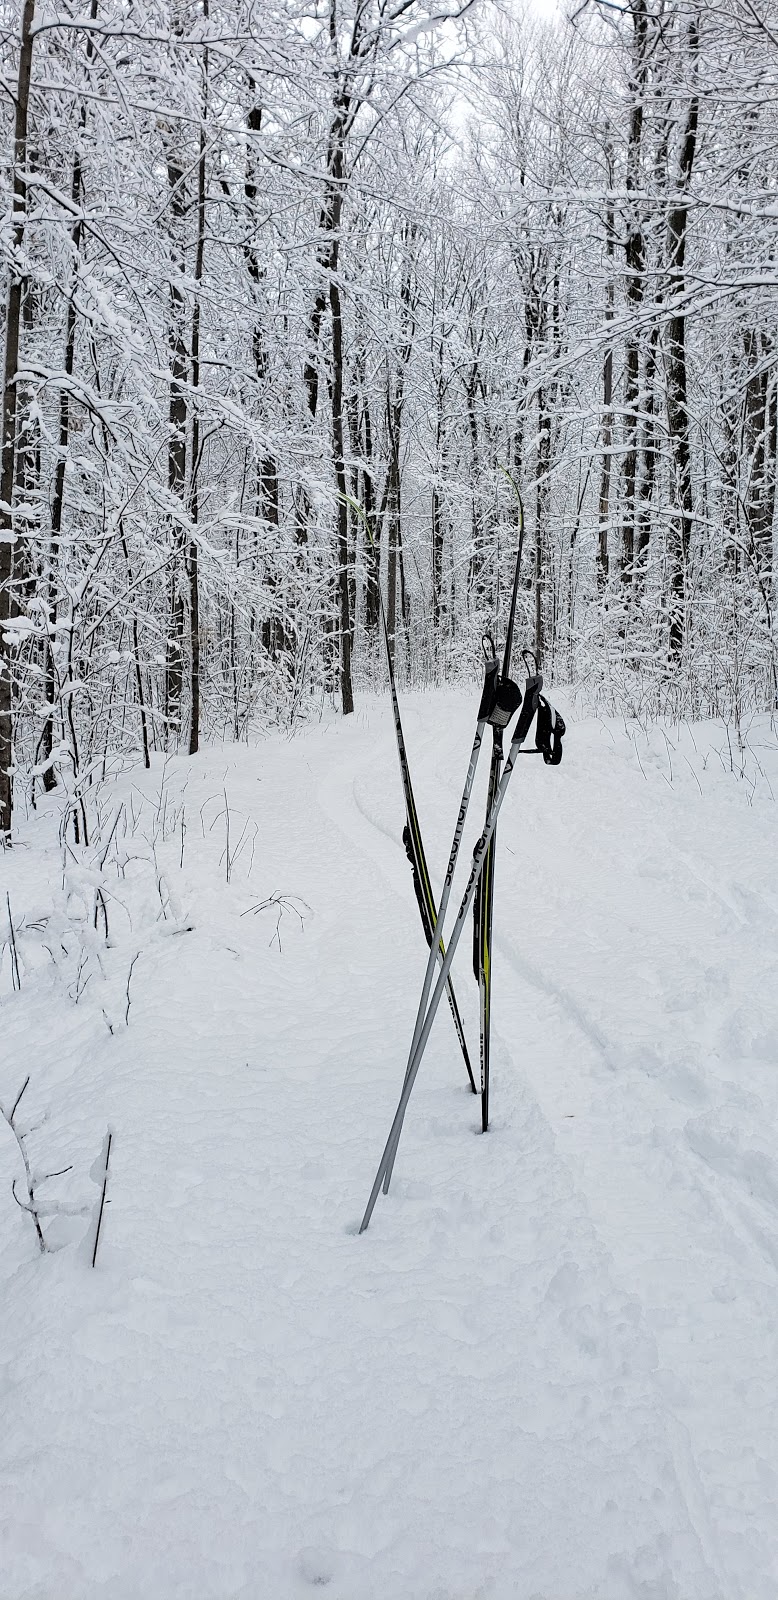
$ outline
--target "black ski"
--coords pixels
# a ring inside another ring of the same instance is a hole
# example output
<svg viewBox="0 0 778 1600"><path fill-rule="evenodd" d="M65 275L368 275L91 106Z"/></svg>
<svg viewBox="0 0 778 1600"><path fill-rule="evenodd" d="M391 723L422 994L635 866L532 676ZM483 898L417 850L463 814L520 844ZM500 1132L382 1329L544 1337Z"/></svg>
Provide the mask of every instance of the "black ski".
<svg viewBox="0 0 778 1600"><path fill-rule="evenodd" d="M473 957L474 973L479 989L480 1074L482 1131L487 1132L489 1119L492 923L493 917L496 829L492 833L474 900ZM524 538L524 511L520 493L512 477L506 473L517 496L520 518L518 547L509 616L503 655L501 679L509 681L517 599ZM503 727L494 722L492 726L493 741L486 811L486 819L491 815L500 782L503 764Z"/></svg>
<svg viewBox="0 0 778 1600"><path fill-rule="evenodd" d="M431 946L438 915L428 869L413 791L396 686L393 660L383 599L379 586L379 607L386 652L398 753L406 810L406 824L403 830L403 841L412 872L414 889L427 945ZM478 1092L474 1077L461 1018L452 981L448 979L446 992L458 1039L473 1094ZM349 503L362 520L372 544L372 536L365 514L356 502L349 498ZM446 954L443 941L439 940L438 959L441 964Z"/></svg>

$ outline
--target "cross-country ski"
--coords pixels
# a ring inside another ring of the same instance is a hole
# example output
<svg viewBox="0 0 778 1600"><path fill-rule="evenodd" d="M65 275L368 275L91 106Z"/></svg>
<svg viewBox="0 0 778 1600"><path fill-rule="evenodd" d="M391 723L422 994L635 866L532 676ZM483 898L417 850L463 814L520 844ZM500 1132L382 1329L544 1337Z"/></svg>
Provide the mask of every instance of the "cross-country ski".
<svg viewBox="0 0 778 1600"><path fill-rule="evenodd" d="M492 932L497 838L495 829L489 842L473 903L473 958L474 974L479 987L480 1076L482 1131L487 1132L489 1123L489 1095L492 971ZM517 499L519 516L519 538L502 661L501 679L508 682L510 676L517 603L525 533L524 510L520 492L512 477L506 473ZM501 720L492 722L492 751L486 809L487 820L495 801L502 771L504 726Z"/></svg>

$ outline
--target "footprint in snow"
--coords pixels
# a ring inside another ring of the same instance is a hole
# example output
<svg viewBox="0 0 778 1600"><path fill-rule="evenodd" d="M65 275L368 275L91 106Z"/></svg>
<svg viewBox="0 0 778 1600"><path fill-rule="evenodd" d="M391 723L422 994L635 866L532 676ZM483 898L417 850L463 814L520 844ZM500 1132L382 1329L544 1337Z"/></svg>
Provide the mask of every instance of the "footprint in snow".
<svg viewBox="0 0 778 1600"><path fill-rule="evenodd" d="M298 1568L301 1575L308 1583L315 1587L324 1587L330 1583L334 1575L334 1563L330 1553L321 1549L312 1547L301 1550L298 1560Z"/></svg>

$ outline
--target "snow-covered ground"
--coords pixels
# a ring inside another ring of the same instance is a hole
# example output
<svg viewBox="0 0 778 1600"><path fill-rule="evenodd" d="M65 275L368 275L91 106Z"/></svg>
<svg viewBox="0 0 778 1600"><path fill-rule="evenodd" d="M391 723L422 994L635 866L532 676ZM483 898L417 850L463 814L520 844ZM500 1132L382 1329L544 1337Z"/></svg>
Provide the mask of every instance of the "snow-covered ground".
<svg viewBox="0 0 778 1600"><path fill-rule="evenodd" d="M447 1009L441 1009L407 1117L392 1189L361 1238L357 1228L398 1097L426 954L402 844L402 801L388 700L372 699L351 720L126 774L102 787L89 846L67 855L65 889L55 809L29 820L0 869L16 926L21 988L15 992L7 943L0 972L0 1102L8 1113L29 1073L16 1121L37 1174L72 1168L38 1187L51 1254L39 1255L32 1219L13 1204L25 1174L11 1129L0 1120L0 1595L3 1600L293 1600L321 1587L332 1600L761 1600L778 1595L778 852L778 755L768 726L752 727L746 778L734 774L722 727L674 731L572 719L561 769L521 763L501 819L495 924L492 1131L482 1138ZM455 820L477 693L404 697L406 732L428 854L438 880ZM456 987L475 1049L477 1007L467 939L456 960ZM97 1268L90 1268L107 1126L114 1138ZM479 831L489 752L484 752L466 842ZM289 903L253 911L273 894Z"/></svg>

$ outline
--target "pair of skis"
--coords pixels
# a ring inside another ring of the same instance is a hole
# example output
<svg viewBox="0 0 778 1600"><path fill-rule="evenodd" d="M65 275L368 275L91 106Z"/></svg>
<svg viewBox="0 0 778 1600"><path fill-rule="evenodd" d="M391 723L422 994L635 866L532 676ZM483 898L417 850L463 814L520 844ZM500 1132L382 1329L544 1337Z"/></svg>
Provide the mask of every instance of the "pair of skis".
<svg viewBox="0 0 778 1600"><path fill-rule="evenodd" d="M412 871L414 888L426 942L436 961L442 964L446 953L442 939L433 940L438 918L413 791L397 692L392 650L383 600L379 585L379 608L387 658L393 714L406 813L403 842ZM457 1037L473 1095L477 1091L460 1013L450 976L445 987ZM372 546L373 538L369 522L361 506L349 496L345 496L346 501L360 518Z"/></svg>
<svg viewBox="0 0 778 1600"><path fill-rule="evenodd" d="M450 979L451 966L467 915L474 900L474 960L479 989L482 1127L486 1132L488 1121L492 919L494 884L494 838L497 819L515 764L533 722L537 718L535 747L547 763L555 765L561 761L564 722L542 696L542 679L536 670L529 673L524 696L510 677L510 668L524 531L523 507L516 489L520 510L520 536L502 668L501 672L490 637L485 637L486 673L473 744L438 911L430 934L429 921L434 914L434 901L425 862L424 880L428 890L417 896L430 949L401 1096L359 1231L367 1229L381 1188L388 1191L407 1106L442 994L448 992L472 1086L472 1074ZM442 943L442 932L485 726L492 726L493 740L486 823L474 855L468 883L458 911L447 950ZM423 856L400 720L385 618L384 627L408 820L406 846L414 871L414 884L420 883L409 842L417 838ZM503 770L503 733L520 706L520 713ZM438 962L441 968L433 991L433 978Z"/></svg>

